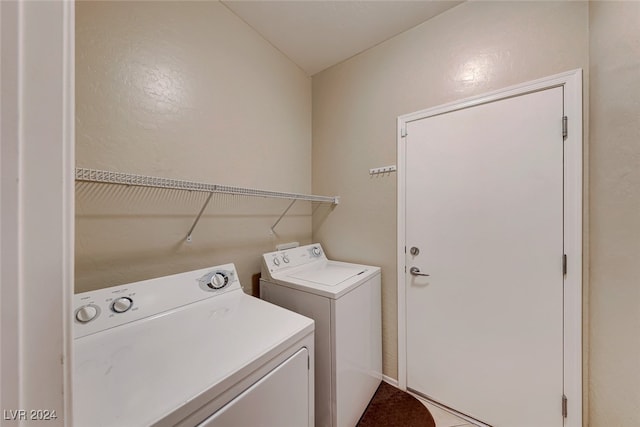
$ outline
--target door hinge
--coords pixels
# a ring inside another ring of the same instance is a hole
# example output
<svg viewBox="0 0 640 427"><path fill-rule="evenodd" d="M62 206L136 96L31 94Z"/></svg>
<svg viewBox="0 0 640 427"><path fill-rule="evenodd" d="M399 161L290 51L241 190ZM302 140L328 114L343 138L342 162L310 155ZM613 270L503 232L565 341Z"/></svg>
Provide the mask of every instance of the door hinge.
<svg viewBox="0 0 640 427"><path fill-rule="evenodd" d="M308 370L310 370L310 356L309 354L307 358L308 366Z"/></svg>
<svg viewBox="0 0 640 427"><path fill-rule="evenodd" d="M567 399L566 395L563 395L562 398L562 414L563 418L567 418L568 414L567 405Z"/></svg>
<svg viewBox="0 0 640 427"><path fill-rule="evenodd" d="M404 138L408 135L406 125L404 125L401 129L401 137Z"/></svg>
<svg viewBox="0 0 640 427"><path fill-rule="evenodd" d="M563 268L563 275L566 275L567 273L567 255L565 254L563 254L563 258L562 262Z"/></svg>
<svg viewBox="0 0 640 427"><path fill-rule="evenodd" d="M568 118L567 116L563 116L562 121L562 130L563 140L567 138L568 132Z"/></svg>

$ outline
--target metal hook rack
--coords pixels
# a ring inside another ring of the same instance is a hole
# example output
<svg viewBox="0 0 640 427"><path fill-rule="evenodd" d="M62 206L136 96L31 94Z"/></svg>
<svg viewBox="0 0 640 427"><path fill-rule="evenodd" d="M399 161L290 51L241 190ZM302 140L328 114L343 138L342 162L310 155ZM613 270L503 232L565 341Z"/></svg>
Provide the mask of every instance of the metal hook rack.
<svg viewBox="0 0 640 427"><path fill-rule="evenodd" d="M252 188L239 187L182 180L100 170L84 168L75 168L75 181L102 183L179 190L205 192L210 193L187 234L186 238L187 242L192 242L192 234L201 217L212 198L214 193L227 194L243 196L288 199L292 201L270 229L272 233L277 225L291 208L295 202L299 200L324 203L339 204L339 197L311 195L263 190Z"/></svg>
<svg viewBox="0 0 640 427"><path fill-rule="evenodd" d="M372 176L376 176L380 175L389 174L392 172L396 172L398 170L397 169L396 165L389 165L391 166L386 166L382 167L374 168L369 169L369 175Z"/></svg>

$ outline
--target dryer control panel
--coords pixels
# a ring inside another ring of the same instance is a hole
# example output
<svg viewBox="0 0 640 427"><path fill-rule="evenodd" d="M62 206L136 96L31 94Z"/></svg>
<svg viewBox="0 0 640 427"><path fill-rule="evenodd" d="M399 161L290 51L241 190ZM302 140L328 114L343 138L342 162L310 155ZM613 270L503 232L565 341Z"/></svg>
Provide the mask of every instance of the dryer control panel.
<svg viewBox="0 0 640 427"><path fill-rule="evenodd" d="M263 255L263 268L265 268L271 273L275 273L308 264L324 260L327 260L326 256L322 247L319 243L278 251L267 253Z"/></svg>
<svg viewBox="0 0 640 427"><path fill-rule="evenodd" d="M220 295L232 291L241 289L234 264L227 264L168 276L76 294L73 303L74 339L165 312L192 303Z"/></svg>

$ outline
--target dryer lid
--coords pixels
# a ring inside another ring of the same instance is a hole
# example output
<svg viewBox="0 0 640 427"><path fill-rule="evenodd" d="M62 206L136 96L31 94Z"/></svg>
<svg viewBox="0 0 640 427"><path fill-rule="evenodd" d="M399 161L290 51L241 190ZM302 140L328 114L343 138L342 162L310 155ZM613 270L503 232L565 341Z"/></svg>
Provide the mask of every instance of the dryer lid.
<svg viewBox="0 0 640 427"><path fill-rule="evenodd" d="M117 327L74 339L74 420L78 426L118 427L123 426L174 425L216 399L224 405L233 396L224 394L288 348L313 331L313 321L298 314L249 296L238 290L229 292Z"/></svg>

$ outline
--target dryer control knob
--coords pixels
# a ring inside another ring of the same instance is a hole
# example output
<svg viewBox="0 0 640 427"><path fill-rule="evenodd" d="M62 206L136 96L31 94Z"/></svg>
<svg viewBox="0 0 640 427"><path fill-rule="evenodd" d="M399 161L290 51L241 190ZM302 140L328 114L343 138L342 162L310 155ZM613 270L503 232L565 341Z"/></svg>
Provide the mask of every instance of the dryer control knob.
<svg viewBox="0 0 640 427"><path fill-rule="evenodd" d="M278 258L274 258L273 260L273 264L277 266L281 265L280 264L280 262Z"/></svg>
<svg viewBox="0 0 640 427"><path fill-rule="evenodd" d="M98 310L95 306L91 305L86 306L82 307L76 311L75 317L78 322L83 323L87 323L96 318L98 314Z"/></svg>
<svg viewBox="0 0 640 427"><path fill-rule="evenodd" d="M312 248L312 254L315 256L320 256L321 254L321 249L318 247L316 246Z"/></svg>
<svg viewBox="0 0 640 427"><path fill-rule="evenodd" d="M287 255L285 254L283 254L282 259L284 263L289 263L290 261Z"/></svg>
<svg viewBox="0 0 640 427"><path fill-rule="evenodd" d="M132 307L133 303L132 299L127 297L120 297L115 300L112 304L111 309L116 313L123 313L127 311Z"/></svg>
<svg viewBox="0 0 640 427"><path fill-rule="evenodd" d="M225 274L221 272L217 272L212 276L209 284L207 285L212 289L220 289L224 287L228 282L228 278Z"/></svg>

